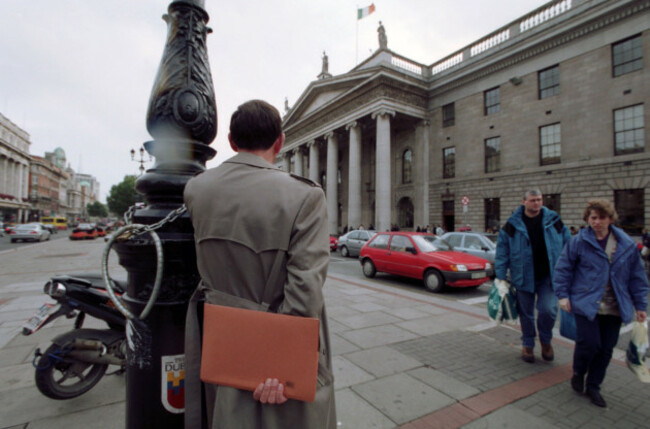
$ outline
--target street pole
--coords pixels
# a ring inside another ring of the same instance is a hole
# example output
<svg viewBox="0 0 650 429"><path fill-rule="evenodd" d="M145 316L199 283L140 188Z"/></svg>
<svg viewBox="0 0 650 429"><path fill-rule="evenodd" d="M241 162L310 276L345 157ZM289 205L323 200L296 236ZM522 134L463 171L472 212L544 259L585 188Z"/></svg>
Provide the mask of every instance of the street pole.
<svg viewBox="0 0 650 429"><path fill-rule="evenodd" d="M202 0L173 0L163 18L168 26L167 40L150 98L146 122L152 140L143 144L146 151L155 158L153 167L137 179L135 187L147 204L134 210L133 223L148 225L154 224L182 205L184 187L188 180L205 169L205 163L217 153L209 145L217 134L217 112L206 46L206 35L212 31L206 26L209 19ZM186 309L190 298L198 283L193 230L189 217L186 213L173 222L167 223L156 231L162 242L163 254L163 274L159 297L148 316L142 320L132 319L127 323L126 424L127 429L146 428L183 428L184 396L184 330ZM140 314L148 301L155 281L157 255L153 236L144 234L132 239L114 243L121 264L128 272L127 293L122 296L132 314Z"/></svg>

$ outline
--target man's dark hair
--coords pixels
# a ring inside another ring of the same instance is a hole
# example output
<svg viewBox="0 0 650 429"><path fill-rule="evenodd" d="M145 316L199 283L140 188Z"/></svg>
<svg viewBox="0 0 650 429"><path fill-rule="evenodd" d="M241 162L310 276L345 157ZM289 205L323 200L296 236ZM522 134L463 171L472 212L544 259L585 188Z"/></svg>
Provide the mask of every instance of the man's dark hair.
<svg viewBox="0 0 650 429"><path fill-rule="evenodd" d="M231 117L230 128L231 138L239 148L246 150L253 150L266 149L270 148L282 132L282 126L280 114L277 109L265 101L259 100L251 100L240 105Z"/></svg>

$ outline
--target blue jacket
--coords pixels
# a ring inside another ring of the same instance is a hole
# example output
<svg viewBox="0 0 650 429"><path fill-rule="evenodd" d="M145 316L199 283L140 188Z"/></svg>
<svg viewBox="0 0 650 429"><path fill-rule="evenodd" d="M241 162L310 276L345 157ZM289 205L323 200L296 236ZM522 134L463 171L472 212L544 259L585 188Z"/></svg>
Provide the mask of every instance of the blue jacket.
<svg viewBox="0 0 650 429"><path fill-rule="evenodd" d="M533 252L527 230L522 218L524 207L522 204L510 217L498 236L495 264L496 278L506 280L509 268L510 274L509 282L518 290L533 293L535 284ZM542 222L546 247L548 256L550 273L552 274L556 262L564 246L571 238L569 230L562 222L558 214L552 210L542 207Z"/></svg>
<svg viewBox="0 0 650 429"><path fill-rule="evenodd" d="M597 313L606 285L610 279L619 305L620 315L625 324L633 320L635 310L646 311L647 304L648 282L640 256L635 242L619 228L611 226L611 230L618 244L610 265L607 255L597 242L592 227L582 229L569 243L565 248L555 267L554 275L555 291L558 298L569 298L572 311L593 320Z"/></svg>

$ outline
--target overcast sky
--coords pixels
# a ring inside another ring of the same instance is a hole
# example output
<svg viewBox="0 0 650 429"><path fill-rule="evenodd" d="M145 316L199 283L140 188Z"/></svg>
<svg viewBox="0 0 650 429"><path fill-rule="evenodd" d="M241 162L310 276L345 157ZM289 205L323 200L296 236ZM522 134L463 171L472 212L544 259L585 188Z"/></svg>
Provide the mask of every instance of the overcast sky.
<svg viewBox="0 0 650 429"><path fill-rule="evenodd" d="M94 175L102 185L100 199L104 203L111 186L120 182L126 174L138 174L138 164L130 159L129 151L150 139L145 124L149 96L165 43L168 28L161 18L170 2L161 0L0 0L0 112L31 135L31 154L41 155L62 146L68 161L76 171ZM254 98L266 99L283 113L285 96L291 107L321 71L322 52L327 51L330 73L337 75L345 73L369 56L378 48L377 33L378 21L382 20L388 39L388 48L417 62L429 65L546 3L539 0L374 0L376 12L360 21L356 20L356 9L372 3L348 0L250 0L228 1L204 0L213 33L208 35L208 52L215 89L219 127L217 137L211 146L219 153L207 166L212 167L233 155L227 144L227 129L231 113L242 102Z"/></svg>

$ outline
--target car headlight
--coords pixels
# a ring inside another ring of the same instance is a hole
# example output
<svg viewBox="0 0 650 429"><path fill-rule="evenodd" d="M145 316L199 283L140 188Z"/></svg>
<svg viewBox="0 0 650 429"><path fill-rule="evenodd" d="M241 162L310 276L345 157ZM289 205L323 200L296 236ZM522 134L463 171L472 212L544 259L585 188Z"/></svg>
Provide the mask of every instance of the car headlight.
<svg viewBox="0 0 650 429"><path fill-rule="evenodd" d="M463 272L469 271L466 265L461 264L457 264L455 265L451 265L451 267L452 271Z"/></svg>
<svg viewBox="0 0 650 429"><path fill-rule="evenodd" d="M485 268L487 270L491 269L492 268L490 263L488 263L490 262L486 263Z"/></svg>
<svg viewBox="0 0 650 429"><path fill-rule="evenodd" d="M51 281L46 283L44 287L44 293L45 293L54 298L64 297L66 293L66 288L63 284L56 282L51 282Z"/></svg>

